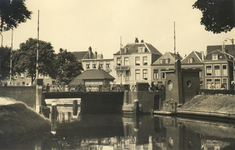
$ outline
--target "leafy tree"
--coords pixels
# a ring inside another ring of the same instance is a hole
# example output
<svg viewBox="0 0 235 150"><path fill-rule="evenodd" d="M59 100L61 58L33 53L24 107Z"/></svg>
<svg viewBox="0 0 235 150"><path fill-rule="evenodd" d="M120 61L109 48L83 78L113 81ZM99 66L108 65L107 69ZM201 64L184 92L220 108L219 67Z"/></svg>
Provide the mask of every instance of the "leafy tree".
<svg viewBox="0 0 235 150"><path fill-rule="evenodd" d="M25 0L0 0L0 32L5 31L6 31L12 28L16 28L20 23L26 22L27 19L31 19L31 13L33 12L28 11L26 6L25 5Z"/></svg>
<svg viewBox="0 0 235 150"><path fill-rule="evenodd" d="M205 26L205 30L207 31L211 31L214 33L218 33L231 31L235 26L235 4L234 0L198 0L193 4L193 8L197 8L197 9L201 10L202 13L201 24Z"/></svg>
<svg viewBox="0 0 235 150"><path fill-rule="evenodd" d="M67 50L64 50L60 48L59 53L58 53L54 62L54 64L56 71L57 76L56 79L56 84L67 84L75 77L81 73L81 70L83 70L82 65L81 63L76 60L76 58L71 52L67 52Z"/></svg>
<svg viewBox="0 0 235 150"><path fill-rule="evenodd" d="M1 68L0 72L1 76L0 75L0 80L3 80L7 78L8 76L9 78L10 66L10 58L11 48L7 47L0 47L0 58L1 56L0 61L1 61L0 63L1 67L0 68Z"/></svg>
<svg viewBox="0 0 235 150"><path fill-rule="evenodd" d="M21 74L20 73L28 72L27 73L27 75L31 77L31 83L32 85L36 77L36 64L37 48L37 44L38 40L37 39L29 38L25 43L21 43L20 45L20 49L16 52L13 63L14 64L13 71L13 72ZM38 72L44 75L49 74L52 78L55 77L53 64L55 57L54 51L52 46L51 43L39 40L39 51L38 68Z"/></svg>

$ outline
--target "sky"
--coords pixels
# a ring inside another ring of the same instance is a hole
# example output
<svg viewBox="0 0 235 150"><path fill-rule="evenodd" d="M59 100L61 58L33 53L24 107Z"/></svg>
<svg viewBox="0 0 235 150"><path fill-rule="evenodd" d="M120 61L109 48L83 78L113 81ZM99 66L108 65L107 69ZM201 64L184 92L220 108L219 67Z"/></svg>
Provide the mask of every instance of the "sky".
<svg viewBox="0 0 235 150"><path fill-rule="evenodd" d="M201 11L197 9L193 9L192 6L196 0L111 0L25 0L26 6L32 12L31 19L24 23L19 24L17 28L13 30L13 49L18 49L20 44L31 38L37 38L38 12L39 9L39 39L51 43L56 53L58 53L60 48L66 49L70 52L81 51L87 51L91 45L92 50L103 54L104 58L113 58L113 54L119 51L121 42L123 46L129 43L134 43L136 37L137 38L151 44L163 54L166 52L174 52L174 21L175 23L175 39L176 50L182 56L188 55L191 51L202 51L206 52L207 45L222 45L224 40L228 38L235 39L235 29L228 33L214 34L205 30L204 26L200 24L200 19L202 15ZM3 38L3 46L11 46L11 39L12 31L2 32ZM229 39L225 44L232 44Z"/></svg>

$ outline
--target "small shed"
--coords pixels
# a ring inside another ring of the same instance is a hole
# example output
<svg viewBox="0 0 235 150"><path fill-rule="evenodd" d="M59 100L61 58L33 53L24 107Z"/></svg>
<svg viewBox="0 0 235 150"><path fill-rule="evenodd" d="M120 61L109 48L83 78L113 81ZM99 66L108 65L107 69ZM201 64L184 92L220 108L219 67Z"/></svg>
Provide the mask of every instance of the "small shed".
<svg viewBox="0 0 235 150"><path fill-rule="evenodd" d="M84 71L84 72L73 79L69 84L71 86L78 85L85 86L87 90L96 91L97 91L100 86L104 86L106 87L110 85L110 82L113 82L115 78L108 73L102 69L91 69Z"/></svg>

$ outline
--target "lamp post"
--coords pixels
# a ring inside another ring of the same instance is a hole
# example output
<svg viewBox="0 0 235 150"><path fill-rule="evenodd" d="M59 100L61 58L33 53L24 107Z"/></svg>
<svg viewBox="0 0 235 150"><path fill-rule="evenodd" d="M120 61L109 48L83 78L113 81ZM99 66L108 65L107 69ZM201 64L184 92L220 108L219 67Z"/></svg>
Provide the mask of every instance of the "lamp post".
<svg viewBox="0 0 235 150"><path fill-rule="evenodd" d="M230 40L232 44L233 48L234 51L234 39L232 38L233 39L227 38L223 41L227 42L227 40ZM225 49L225 46L224 47Z"/></svg>

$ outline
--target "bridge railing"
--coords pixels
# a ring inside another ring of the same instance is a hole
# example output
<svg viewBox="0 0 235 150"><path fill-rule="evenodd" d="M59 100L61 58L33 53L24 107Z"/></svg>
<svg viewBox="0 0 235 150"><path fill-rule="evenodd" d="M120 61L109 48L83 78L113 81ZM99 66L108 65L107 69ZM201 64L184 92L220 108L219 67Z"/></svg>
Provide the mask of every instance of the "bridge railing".
<svg viewBox="0 0 235 150"><path fill-rule="evenodd" d="M101 85L94 86L94 85L85 86L81 85L72 86L66 85L51 85L49 86L43 86L43 91L50 92L124 92L126 90L130 91L130 87L129 86L119 85L111 85L107 86Z"/></svg>

